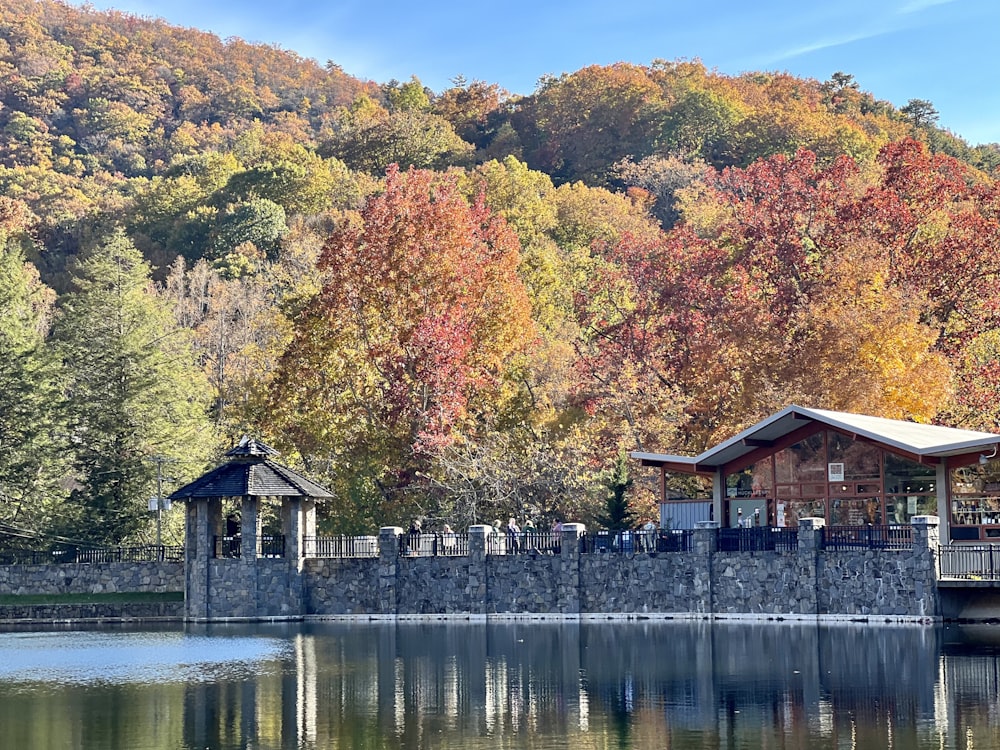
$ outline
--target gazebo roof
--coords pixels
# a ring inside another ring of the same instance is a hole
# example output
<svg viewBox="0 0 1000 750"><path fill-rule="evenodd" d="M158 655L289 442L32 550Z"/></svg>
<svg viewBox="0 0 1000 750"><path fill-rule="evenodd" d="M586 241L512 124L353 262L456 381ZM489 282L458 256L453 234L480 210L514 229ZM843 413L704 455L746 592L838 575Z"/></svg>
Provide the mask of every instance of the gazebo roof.
<svg viewBox="0 0 1000 750"><path fill-rule="evenodd" d="M171 500L184 500L203 498L254 496L263 497L305 497L317 499L329 498L333 496L330 491L295 471L276 462L270 458L279 454L276 450L245 435L239 444L226 453L230 460L170 494Z"/></svg>
<svg viewBox="0 0 1000 750"><path fill-rule="evenodd" d="M806 408L792 405L695 457L641 452L634 452L630 455L648 466L660 466L684 473L710 473L759 449L774 445L806 425L817 424L832 428L922 462L935 463L952 456L968 455L995 449L1000 442L1000 435L989 433L840 412Z"/></svg>

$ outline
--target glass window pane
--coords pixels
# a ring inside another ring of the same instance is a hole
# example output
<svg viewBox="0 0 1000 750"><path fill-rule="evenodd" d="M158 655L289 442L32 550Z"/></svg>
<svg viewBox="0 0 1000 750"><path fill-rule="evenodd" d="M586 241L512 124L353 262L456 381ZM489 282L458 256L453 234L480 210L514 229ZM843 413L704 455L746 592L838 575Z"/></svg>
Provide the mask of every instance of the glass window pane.
<svg viewBox="0 0 1000 750"><path fill-rule="evenodd" d="M909 523L911 518L916 515L937 515L937 499L935 495L915 495L903 496L898 495L887 497L887 524L904 524Z"/></svg>
<svg viewBox="0 0 1000 750"><path fill-rule="evenodd" d="M792 454L791 461L793 476L793 481L804 482L820 482L825 484L827 476L827 464L824 443L824 433L820 432L788 448L788 452Z"/></svg>
<svg viewBox="0 0 1000 750"><path fill-rule="evenodd" d="M881 477L880 469L881 449L873 445L856 440L836 432L828 432L829 446L829 461L844 463L844 481L856 481L877 479Z"/></svg>
<svg viewBox="0 0 1000 750"><path fill-rule="evenodd" d="M825 519L825 500L821 498L795 499L779 500L776 504L777 519L776 526L797 526L800 518L816 517Z"/></svg>
<svg viewBox="0 0 1000 750"><path fill-rule="evenodd" d="M882 521L882 512L879 498L836 498L831 501L829 525L838 526L849 526L880 525Z"/></svg>
<svg viewBox="0 0 1000 750"><path fill-rule="evenodd" d="M885 453L885 485L887 494L932 494L936 492L936 474L935 467L921 464L889 453Z"/></svg>

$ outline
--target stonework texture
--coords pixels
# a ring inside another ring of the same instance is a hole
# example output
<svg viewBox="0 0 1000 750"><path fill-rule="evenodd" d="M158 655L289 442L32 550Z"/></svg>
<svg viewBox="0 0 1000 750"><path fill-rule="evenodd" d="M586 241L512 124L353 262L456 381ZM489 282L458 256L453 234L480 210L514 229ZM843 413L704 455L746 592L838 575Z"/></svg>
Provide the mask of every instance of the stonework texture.
<svg viewBox="0 0 1000 750"><path fill-rule="evenodd" d="M630 554L581 553L574 534L565 536L560 552L488 556L483 534L470 535L469 555L456 557L400 557L392 528L381 535L379 558L297 560L289 558L213 559L189 554L186 563L151 563L0 567L0 594L40 594L186 590L185 615L190 620L238 618L259 619L311 616L503 615L748 616L763 617L808 616L932 618L940 615L936 568L937 528L915 526L912 549L819 550L817 530L801 529L797 551L718 552L713 540L714 529L698 529L692 551Z"/></svg>

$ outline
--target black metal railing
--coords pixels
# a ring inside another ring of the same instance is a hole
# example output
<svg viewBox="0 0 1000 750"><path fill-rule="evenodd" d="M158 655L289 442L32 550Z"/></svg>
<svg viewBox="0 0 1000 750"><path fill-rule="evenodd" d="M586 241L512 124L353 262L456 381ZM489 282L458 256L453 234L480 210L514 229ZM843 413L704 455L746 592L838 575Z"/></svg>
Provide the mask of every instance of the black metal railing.
<svg viewBox="0 0 1000 750"><path fill-rule="evenodd" d="M5 549L0 550L0 565L38 565L80 563L147 562L180 561L184 560L184 548L180 546L156 545L145 545L132 547L103 547L97 548L73 546L63 546L47 550Z"/></svg>
<svg viewBox="0 0 1000 750"><path fill-rule="evenodd" d="M343 535L331 537L304 537L304 556L319 558L365 558L378 557L379 553L378 542L378 536L350 536Z"/></svg>
<svg viewBox="0 0 1000 750"><path fill-rule="evenodd" d="M559 554L561 551L562 533L557 531L522 531L515 533L501 533L488 535L486 542L486 554L491 555L532 554Z"/></svg>
<svg viewBox="0 0 1000 750"><path fill-rule="evenodd" d="M655 552L687 552L692 551L693 531L686 529L674 529L672 530L662 530L655 533Z"/></svg>
<svg viewBox="0 0 1000 750"><path fill-rule="evenodd" d="M399 555L408 557L421 556L467 556L469 552L468 534L451 532L446 534L434 533L407 533L398 537L399 545Z"/></svg>
<svg viewBox="0 0 1000 750"><path fill-rule="evenodd" d="M865 526L829 526L822 529L821 542L822 548L833 551L861 549L908 549L912 547L912 525L867 525Z"/></svg>
<svg viewBox="0 0 1000 750"><path fill-rule="evenodd" d="M584 554L617 554L630 555L639 552L647 551L644 547L648 537L637 532L628 530L616 531L601 530L596 532L583 534L580 538L580 552Z"/></svg>
<svg viewBox="0 0 1000 750"><path fill-rule="evenodd" d="M959 544L961 545L942 545L938 552L940 577L944 579L977 580L1000 580L1000 545L991 544L973 545Z"/></svg>
<svg viewBox="0 0 1000 750"><path fill-rule="evenodd" d="M798 529L794 527L789 528L781 527L766 527L739 528L720 528L718 538L718 551L723 552L791 551L798 549Z"/></svg>
<svg viewBox="0 0 1000 750"><path fill-rule="evenodd" d="M213 545L214 551L213 557L218 558L237 558L241 557L241 547L242 541L240 535L231 535L229 536L215 536Z"/></svg>
<svg viewBox="0 0 1000 750"><path fill-rule="evenodd" d="M257 551L258 557L269 558L281 558L285 556L285 535L262 535L258 537Z"/></svg>

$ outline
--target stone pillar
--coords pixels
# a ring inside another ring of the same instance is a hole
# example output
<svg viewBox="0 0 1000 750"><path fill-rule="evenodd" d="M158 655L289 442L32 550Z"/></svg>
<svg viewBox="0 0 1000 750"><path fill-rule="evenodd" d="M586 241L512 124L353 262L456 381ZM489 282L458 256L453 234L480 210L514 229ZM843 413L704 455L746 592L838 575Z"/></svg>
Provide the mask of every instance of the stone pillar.
<svg viewBox="0 0 1000 750"><path fill-rule="evenodd" d="M185 615L188 620L204 620L211 616L211 579L212 562L215 555L215 536L222 532L221 498L200 498L187 501L185 539Z"/></svg>
<svg viewBox="0 0 1000 750"><path fill-rule="evenodd" d="M718 532L720 528L720 521L702 521L696 522L693 537L693 551L698 554L707 555L711 555L718 551Z"/></svg>
<svg viewBox="0 0 1000 750"><path fill-rule="evenodd" d="M721 522L717 520L696 522L692 538L692 552L696 559L697 569L693 588L696 595L700 596L700 602L691 602L698 612L706 615L715 613L713 558L718 549L718 538Z"/></svg>
<svg viewBox="0 0 1000 750"><path fill-rule="evenodd" d="M800 553L804 552L813 553L817 552L822 549L821 539L823 530L826 524L825 518L803 518L799 520L798 531L798 549Z"/></svg>
<svg viewBox="0 0 1000 750"><path fill-rule="evenodd" d="M230 581L227 588L230 593L230 601L226 612L213 612L214 617L257 617L261 609L258 599L259 590L258 581L258 546L260 537L261 523L259 512L259 499L254 496L243 496L241 503L241 525L240 558L237 568L240 579L239 584L246 595L238 600L232 596L236 582ZM227 572L233 575L234 571L227 565Z"/></svg>
<svg viewBox="0 0 1000 750"><path fill-rule="evenodd" d="M558 611L565 615L580 615L580 537L586 533L586 525L574 523L563 523L562 528L560 576L558 581L557 602Z"/></svg>
<svg viewBox="0 0 1000 750"><path fill-rule="evenodd" d="M379 614L387 616L395 616L397 612L397 598L396 591L398 568L399 546L399 538L403 533L403 529L399 527L381 527L379 534L379 573L378 590Z"/></svg>
<svg viewBox="0 0 1000 750"><path fill-rule="evenodd" d="M491 525L473 525L468 528L469 549L468 566L468 581L466 592L469 614L474 615L485 615L489 612L488 601L489 590L488 581L489 569L488 565L487 540L491 534L495 533Z"/></svg>
<svg viewBox="0 0 1000 750"><path fill-rule="evenodd" d="M251 496L244 496L241 503L241 546L240 553L241 559L248 562L257 558L258 554L257 550L261 527L260 519L258 511L259 502L258 498Z"/></svg>
<svg viewBox="0 0 1000 750"><path fill-rule="evenodd" d="M798 578L799 589L795 596L789 596L789 606L793 614L819 614L821 610L820 569L821 561L819 555L823 548L822 539L826 522L824 518L813 517L800 519L798 528L797 549L799 571Z"/></svg>
<svg viewBox="0 0 1000 750"><path fill-rule="evenodd" d="M928 617L937 617L940 613L940 603L937 586L939 575L939 517L930 515L912 516L911 523L913 530L912 545L915 604L918 608L917 614Z"/></svg>
<svg viewBox="0 0 1000 750"><path fill-rule="evenodd" d="M305 590L303 578L304 556L304 532L303 527L304 517L303 506L306 501L303 497L282 498L282 531L284 538L284 559L287 565L288 591L286 605L288 610L283 614L292 615L306 615L305 600Z"/></svg>

